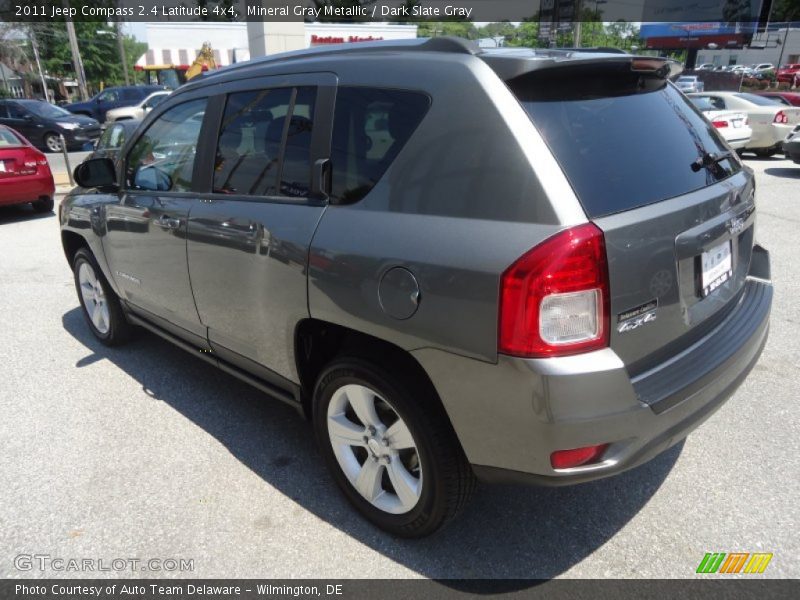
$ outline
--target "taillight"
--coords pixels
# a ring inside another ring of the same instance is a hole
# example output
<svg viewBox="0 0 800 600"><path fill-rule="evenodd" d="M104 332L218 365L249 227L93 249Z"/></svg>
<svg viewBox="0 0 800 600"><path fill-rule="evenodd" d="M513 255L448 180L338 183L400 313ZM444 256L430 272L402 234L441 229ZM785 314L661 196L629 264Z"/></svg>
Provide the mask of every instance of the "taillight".
<svg viewBox="0 0 800 600"><path fill-rule="evenodd" d="M712 124L716 129L727 128L728 126L728 122L723 120L715 121L717 120L713 121L712 120Z"/></svg>
<svg viewBox="0 0 800 600"><path fill-rule="evenodd" d="M561 232L543 242L525 254L507 269L501 277L498 351L502 353L525 358L563 356L602 348L608 345L609 329L609 288L607 263L603 232L594 225L587 223Z"/></svg>
<svg viewBox="0 0 800 600"><path fill-rule="evenodd" d="M784 124L789 123L789 119L787 115L781 110L776 113L773 123Z"/></svg>
<svg viewBox="0 0 800 600"><path fill-rule="evenodd" d="M554 469L565 469L598 462L609 445L608 443L599 445L553 452L550 457L551 465Z"/></svg>

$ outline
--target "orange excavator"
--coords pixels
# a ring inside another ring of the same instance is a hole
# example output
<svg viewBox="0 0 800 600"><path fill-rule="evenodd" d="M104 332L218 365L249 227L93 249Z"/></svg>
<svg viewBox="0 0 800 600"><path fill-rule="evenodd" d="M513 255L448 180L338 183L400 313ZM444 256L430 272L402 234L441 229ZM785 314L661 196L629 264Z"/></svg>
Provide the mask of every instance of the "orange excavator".
<svg viewBox="0 0 800 600"><path fill-rule="evenodd" d="M212 70L217 68L216 62L214 56L210 43L204 42L196 58L185 74L186 81L189 81L206 70Z"/></svg>

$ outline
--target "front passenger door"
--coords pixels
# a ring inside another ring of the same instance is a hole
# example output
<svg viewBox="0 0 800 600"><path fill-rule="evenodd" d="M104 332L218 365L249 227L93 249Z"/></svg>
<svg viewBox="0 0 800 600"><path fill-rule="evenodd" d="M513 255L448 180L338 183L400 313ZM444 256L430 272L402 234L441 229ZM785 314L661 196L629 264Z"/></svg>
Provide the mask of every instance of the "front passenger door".
<svg viewBox="0 0 800 600"><path fill-rule="evenodd" d="M190 287L186 253L186 237L189 213L196 199L194 190L198 167L195 157L207 102L205 97L173 106L163 113L136 139L123 161L124 179L120 203L106 208L107 233L104 240L104 247L112 273L124 299L138 312L160 326L202 347L206 345L205 330L200 323Z"/></svg>

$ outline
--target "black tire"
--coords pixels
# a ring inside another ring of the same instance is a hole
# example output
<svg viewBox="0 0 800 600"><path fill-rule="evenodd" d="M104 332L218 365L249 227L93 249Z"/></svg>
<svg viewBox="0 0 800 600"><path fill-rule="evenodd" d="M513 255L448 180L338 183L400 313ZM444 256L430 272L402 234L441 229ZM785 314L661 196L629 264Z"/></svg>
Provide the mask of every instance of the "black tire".
<svg viewBox="0 0 800 600"><path fill-rule="evenodd" d="M54 201L52 197L45 197L31 203L33 210L38 213L48 213L53 211L54 205Z"/></svg>
<svg viewBox="0 0 800 600"><path fill-rule="evenodd" d="M774 156L777 152L777 150L773 148L766 149L758 149L752 150L757 157L766 158Z"/></svg>
<svg viewBox="0 0 800 600"><path fill-rule="evenodd" d="M60 137L57 133L49 132L43 137L45 151L53 153L62 151Z"/></svg>
<svg viewBox="0 0 800 600"><path fill-rule="evenodd" d="M334 361L321 373L315 386L312 417L317 440L325 461L339 487L350 502L365 518L380 528L398 537L417 538L432 534L453 519L465 506L475 488L475 477L443 409L431 391L411 378L398 379L380 368L360 358L342 358ZM418 500L411 510L403 514L392 514L375 506L357 491L339 465L328 433L327 418L328 407L336 391L347 384L356 384L370 388L386 401L408 427L417 449L422 482Z"/></svg>
<svg viewBox="0 0 800 600"><path fill-rule="evenodd" d="M73 260L73 271L76 290L84 317L94 336L103 344L109 346L119 345L125 342L130 338L132 327L125 316L118 297L110 286L97 263L92 253L87 248L82 248L77 251ZM105 299L105 303L108 308L108 331L101 331L93 322L85 303L79 279L79 274L81 267L84 263L88 265L102 288Z"/></svg>

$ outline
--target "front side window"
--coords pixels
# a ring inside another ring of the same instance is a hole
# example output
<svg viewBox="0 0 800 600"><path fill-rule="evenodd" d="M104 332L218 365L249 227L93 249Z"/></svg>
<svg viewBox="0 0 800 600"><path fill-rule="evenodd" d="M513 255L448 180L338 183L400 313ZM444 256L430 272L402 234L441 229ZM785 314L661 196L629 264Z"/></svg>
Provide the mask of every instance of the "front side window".
<svg viewBox="0 0 800 600"><path fill-rule="evenodd" d="M364 197L383 175L397 156L423 118L430 104L429 96L418 92L363 87L342 87L337 91L331 152L332 172L332 196L340 202L355 202Z"/></svg>
<svg viewBox="0 0 800 600"><path fill-rule="evenodd" d="M124 142L124 127L121 125L116 125L106 129L99 141L97 149L116 148L121 147Z"/></svg>
<svg viewBox="0 0 800 600"><path fill-rule="evenodd" d="M310 151L316 88L310 87L299 87L249 91L229 94L219 135L215 163L213 190L216 193L261 196L279 195L299 198L308 197L310 177Z"/></svg>
<svg viewBox="0 0 800 600"><path fill-rule="evenodd" d="M169 192L183 192L190 191L198 141L208 99L203 98L184 103L173 107L158 117L138 140L128 156L126 168L126 179L129 189Z"/></svg>

